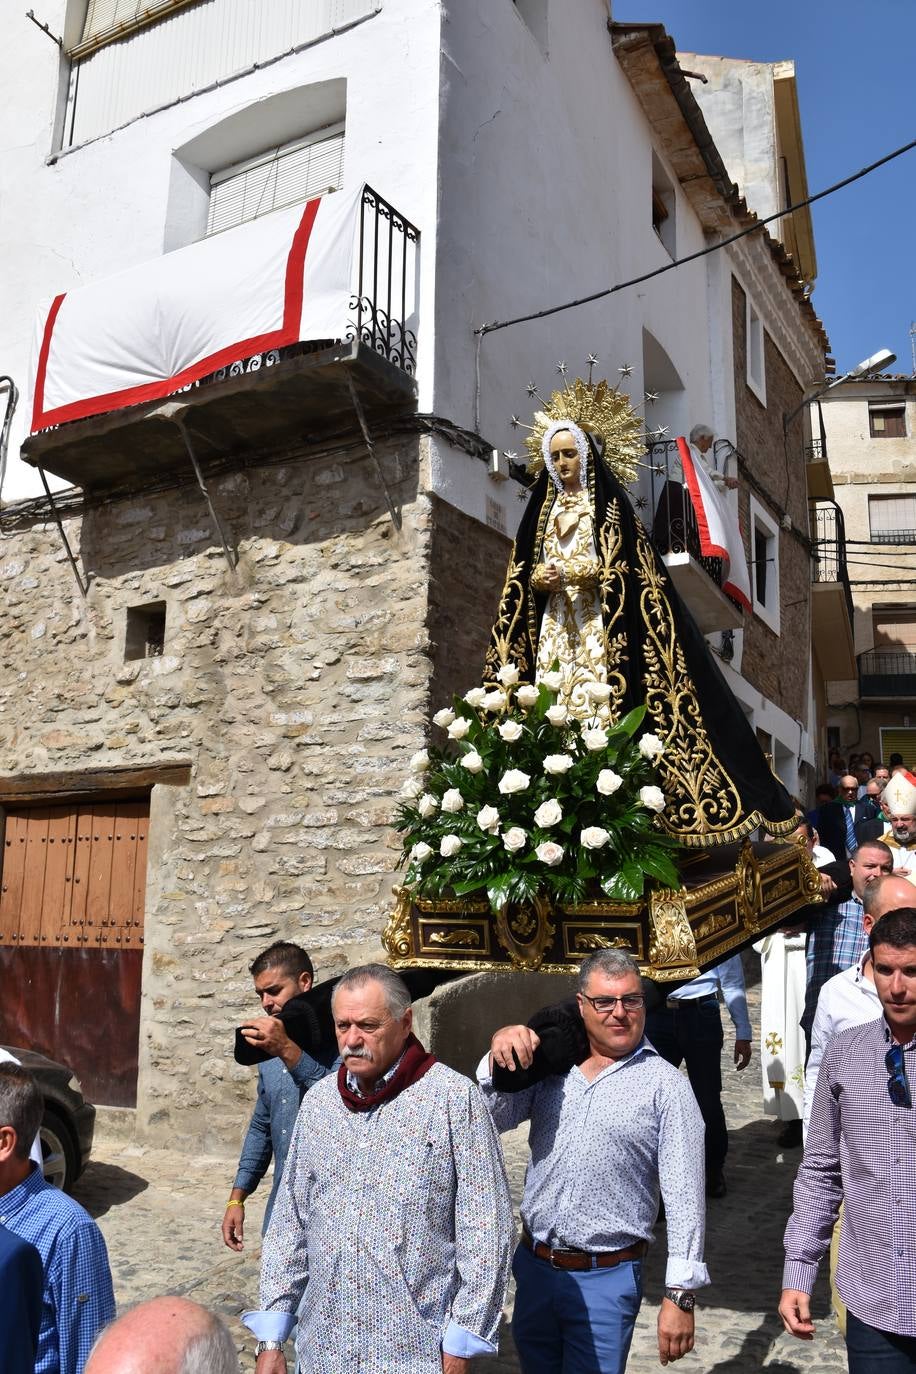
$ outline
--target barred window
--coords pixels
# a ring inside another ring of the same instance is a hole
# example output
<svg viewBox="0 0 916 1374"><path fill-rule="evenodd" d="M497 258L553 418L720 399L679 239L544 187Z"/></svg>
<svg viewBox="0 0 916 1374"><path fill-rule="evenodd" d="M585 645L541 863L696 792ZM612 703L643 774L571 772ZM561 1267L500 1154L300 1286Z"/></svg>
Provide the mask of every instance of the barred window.
<svg viewBox="0 0 916 1374"><path fill-rule="evenodd" d="M344 123L340 122L212 174L207 230L210 235L269 213L340 188L343 179Z"/></svg>

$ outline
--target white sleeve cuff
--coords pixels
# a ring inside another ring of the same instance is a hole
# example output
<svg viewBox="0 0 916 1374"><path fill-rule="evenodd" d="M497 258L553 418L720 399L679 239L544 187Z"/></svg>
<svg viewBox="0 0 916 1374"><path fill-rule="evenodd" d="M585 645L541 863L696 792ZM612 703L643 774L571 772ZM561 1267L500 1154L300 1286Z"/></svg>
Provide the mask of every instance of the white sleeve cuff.
<svg viewBox="0 0 916 1374"><path fill-rule="evenodd" d="M491 1086L492 1077L489 1065L489 1051L487 1051L482 1058L476 1070L476 1081L482 1086ZM454 1352L445 1352L449 1354Z"/></svg>
<svg viewBox="0 0 916 1374"><path fill-rule="evenodd" d="M271 1340L284 1341L288 1339L295 1323L295 1314L278 1311L263 1311L255 1310L242 1313L241 1322L260 1340Z"/></svg>
<svg viewBox="0 0 916 1374"><path fill-rule="evenodd" d="M710 1278L706 1265L700 1262L693 1262L686 1258L675 1256L669 1256L666 1268L666 1286L682 1288L694 1290L709 1284Z"/></svg>
<svg viewBox="0 0 916 1374"><path fill-rule="evenodd" d="M448 1324L442 1340L442 1349L445 1354L463 1358L469 1358L482 1355L493 1355L497 1353L497 1346L462 1327L452 1320Z"/></svg>

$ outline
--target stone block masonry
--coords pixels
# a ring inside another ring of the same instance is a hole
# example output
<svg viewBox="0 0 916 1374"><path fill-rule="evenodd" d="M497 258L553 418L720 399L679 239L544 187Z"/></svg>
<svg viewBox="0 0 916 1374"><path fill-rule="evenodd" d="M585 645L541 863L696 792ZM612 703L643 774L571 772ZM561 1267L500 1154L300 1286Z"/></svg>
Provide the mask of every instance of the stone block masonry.
<svg viewBox="0 0 916 1374"><path fill-rule="evenodd" d="M422 493L419 476L425 440L407 438L378 446L379 457L403 521L399 532L387 514L377 477L362 447L233 473L210 482L215 503L238 549L239 567L229 571L195 486L93 505L65 522L90 592L82 602L54 525L0 520L0 580L5 598L0 628L0 748L7 777L190 761L190 785L152 788L136 1127L146 1137L182 1136L201 1145L236 1142L253 1098L252 1071L237 1067L231 1056L233 1026L256 1010L246 966L274 938L294 938L310 948L320 978L379 954L399 847L390 825L409 755L426 742L431 676L464 688L477 673L505 567L483 574L470 600L460 585L462 638L453 639L450 570L464 579L481 561L476 538L493 543L492 532L465 520L460 551L430 590L431 551L436 543L454 551L455 532L447 522L464 519ZM164 601L167 619L163 652L156 657L124 660L127 610ZM435 659L430 648L430 623L439 641Z"/></svg>

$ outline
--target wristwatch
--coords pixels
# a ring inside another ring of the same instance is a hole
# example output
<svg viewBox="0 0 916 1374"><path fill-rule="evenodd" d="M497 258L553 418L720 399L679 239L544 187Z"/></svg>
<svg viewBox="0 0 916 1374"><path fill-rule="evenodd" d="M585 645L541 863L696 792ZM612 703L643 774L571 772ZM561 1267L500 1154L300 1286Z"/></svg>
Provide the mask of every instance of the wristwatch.
<svg viewBox="0 0 916 1374"><path fill-rule="evenodd" d="M272 1339L267 1340L261 1340L257 1342L255 1349L255 1354L256 1358L266 1351L283 1351L285 1342Z"/></svg>
<svg viewBox="0 0 916 1374"><path fill-rule="evenodd" d="M695 1304L695 1294L691 1291L676 1288L666 1287L664 1296L681 1310L690 1313L694 1312Z"/></svg>

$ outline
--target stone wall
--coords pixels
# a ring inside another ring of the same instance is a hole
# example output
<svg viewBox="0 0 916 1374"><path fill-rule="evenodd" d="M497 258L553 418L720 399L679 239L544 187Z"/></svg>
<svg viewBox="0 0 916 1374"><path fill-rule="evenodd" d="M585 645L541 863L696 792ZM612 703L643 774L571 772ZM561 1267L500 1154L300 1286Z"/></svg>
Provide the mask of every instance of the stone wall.
<svg viewBox="0 0 916 1374"><path fill-rule="evenodd" d="M746 294L733 277L732 292L736 418L736 445L749 467L753 483L740 471L739 514L749 558L753 555L751 545L750 498L752 493L778 525L784 512L791 516L792 530L779 530L780 634L776 634L759 616L745 615L742 675L768 698L792 717L802 720L807 716L808 668L810 657L810 558L804 540L808 530L807 494L800 416L789 427L785 447L783 440L783 417L799 405L803 392L769 334L765 332L766 406L761 403L746 381Z"/></svg>
<svg viewBox="0 0 916 1374"><path fill-rule="evenodd" d="M14 528L8 511L0 539L0 581L5 602L0 628L0 770L8 776L190 760L190 786L155 786L152 796L141 1023L138 1126L156 1135L180 1131L203 1145L237 1139L251 1103L252 1074L231 1059L232 1027L254 1008L246 964L278 936L302 941L313 953L319 978L378 954L398 847L389 825L409 754L425 741L430 677L426 596L433 528L431 502L418 488L421 440L378 448L385 474L404 516L400 533L389 519L374 471L361 447L225 476L209 485L240 554L238 569L229 571L194 486L96 506L65 525L91 590L83 603L53 524ZM164 654L125 662L126 610L158 600L167 604Z"/></svg>

